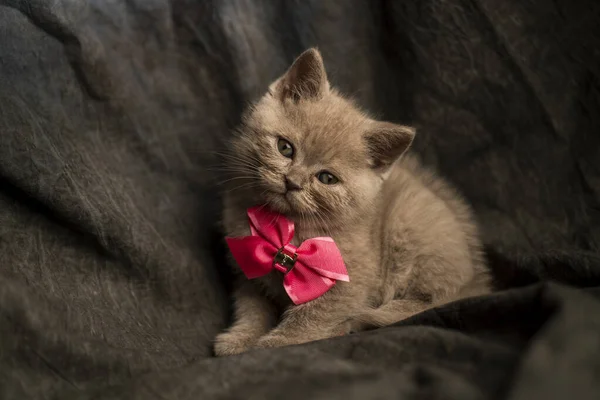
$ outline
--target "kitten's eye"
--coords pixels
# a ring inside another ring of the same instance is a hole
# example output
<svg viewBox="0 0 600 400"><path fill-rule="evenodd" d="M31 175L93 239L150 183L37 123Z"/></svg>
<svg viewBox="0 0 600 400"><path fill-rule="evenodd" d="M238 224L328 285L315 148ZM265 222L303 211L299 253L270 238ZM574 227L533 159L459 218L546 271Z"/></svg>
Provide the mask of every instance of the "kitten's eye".
<svg viewBox="0 0 600 400"><path fill-rule="evenodd" d="M339 182L339 179L335 176L327 171L322 171L317 174L317 176L318 180L322 183L328 185L330 185L335 184Z"/></svg>
<svg viewBox="0 0 600 400"><path fill-rule="evenodd" d="M294 154L294 149L291 143L284 139L280 138L277 144L278 150L283 156L288 158L292 158Z"/></svg>

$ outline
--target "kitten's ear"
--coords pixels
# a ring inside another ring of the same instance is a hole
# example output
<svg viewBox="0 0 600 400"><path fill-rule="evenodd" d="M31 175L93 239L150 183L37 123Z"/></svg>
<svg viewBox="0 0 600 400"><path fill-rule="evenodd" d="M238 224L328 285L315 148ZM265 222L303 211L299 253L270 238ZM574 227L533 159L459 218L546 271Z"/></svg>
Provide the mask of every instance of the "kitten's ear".
<svg viewBox="0 0 600 400"><path fill-rule="evenodd" d="M415 136L415 129L411 127L385 122L373 121L372 125L365 135L372 168L384 171L394 163L410 146Z"/></svg>
<svg viewBox="0 0 600 400"><path fill-rule="evenodd" d="M270 90L276 97L282 101L287 99L291 99L296 102L301 99L316 100L322 98L324 94L328 92L329 88L326 72L321 55L317 49L311 48L302 53L294 62L285 74L271 85Z"/></svg>

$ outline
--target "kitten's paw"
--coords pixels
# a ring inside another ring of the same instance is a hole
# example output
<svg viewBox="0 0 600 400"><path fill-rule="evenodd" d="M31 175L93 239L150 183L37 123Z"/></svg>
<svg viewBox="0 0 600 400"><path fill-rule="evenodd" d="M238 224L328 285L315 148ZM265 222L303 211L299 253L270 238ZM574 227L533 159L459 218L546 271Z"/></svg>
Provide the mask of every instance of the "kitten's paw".
<svg viewBox="0 0 600 400"><path fill-rule="evenodd" d="M257 338L255 336L239 332L225 332L217 336L215 340L214 347L215 355L218 357L236 355L250 350L256 342Z"/></svg>
<svg viewBox="0 0 600 400"><path fill-rule="evenodd" d="M267 348L271 348L280 347L293 344L298 344L295 342L291 341L287 338L283 336L277 335L265 335L257 341L253 347L257 349Z"/></svg>
<svg viewBox="0 0 600 400"><path fill-rule="evenodd" d="M315 332L311 335L299 336L295 336L278 333L272 333L261 337L253 347L254 349L271 348L302 344L314 341L326 339L338 336L343 336L350 333L348 327L344 326L336 330L324 332Z"/></svg>

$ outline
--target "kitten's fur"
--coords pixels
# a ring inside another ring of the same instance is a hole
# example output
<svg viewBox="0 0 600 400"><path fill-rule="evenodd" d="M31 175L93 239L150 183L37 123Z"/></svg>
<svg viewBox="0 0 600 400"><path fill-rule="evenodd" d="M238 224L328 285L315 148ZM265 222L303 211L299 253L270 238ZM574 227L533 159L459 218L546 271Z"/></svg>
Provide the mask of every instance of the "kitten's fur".
<svg viewBox="0 0 600 400"><path fill-rule="evenodd" d="M317 50L311 49L302 54L284 75L271 85L268 93L244 115L243 122L229 146L230 154L224 171L233 175L224 197L224 225L227 236L245 236L250 234L246 209L256 205L265 205L289 217L296 225L295 245L310 237L331 236L341 250L351 279L349 283L339 282L326 294L306 304L294 306L283 289L281 272L275 271L266 277L249 281L238 271L235 293L235 320L232 327L216 338L215 351L218 356L241 353L251 348L275 347L326 338L371 326L391 324L434 306L460 298L489 292L489 275L483 260L476 226L468 206L449 185L419 165L417 159L405 153L414 138L413 128L373 120L329 86L321 56ZM279 154L276 143L281 136L294 145L295 153L293 160ZM323 185L315 176L320 170L328 170L339 178L339 184ZM295 181L303 189L286 191L285 177Z"/></svg>

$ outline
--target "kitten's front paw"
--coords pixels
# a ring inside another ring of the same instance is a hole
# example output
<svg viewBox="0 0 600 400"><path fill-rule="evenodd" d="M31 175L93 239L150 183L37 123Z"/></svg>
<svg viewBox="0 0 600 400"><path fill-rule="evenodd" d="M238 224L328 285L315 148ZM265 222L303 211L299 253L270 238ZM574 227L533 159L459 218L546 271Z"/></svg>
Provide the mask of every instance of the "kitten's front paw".
<svg viewBox="0 0 600 400"><path fill-rule="evenodd" d="M234 332L227 332L220 334L216 337L214 347L215 355L219 357L239 354L248 351L255 344L257 339L255 336L240 332Z"/></svg>
<svg viewBox="0 0 600 400"><path fill-rule="evenodd" d="M291 341L287 338L283 336L278 335L274 335L268 334L259 339L253 347L254 349L271 348L280 347L293 344L298 344L295 342Z"/></svg>
<svg viewBox="0 0 600 400"><path fill-rule="evenodd" d="M329 338L339 336L343 336L350 333L350 325L343 325L332 331L314 332L310 335L296 336L278 333L270 333L260 338L253 347L256 349L281 347L285 346L301 344L318 340L328 339Z"/></svg>

